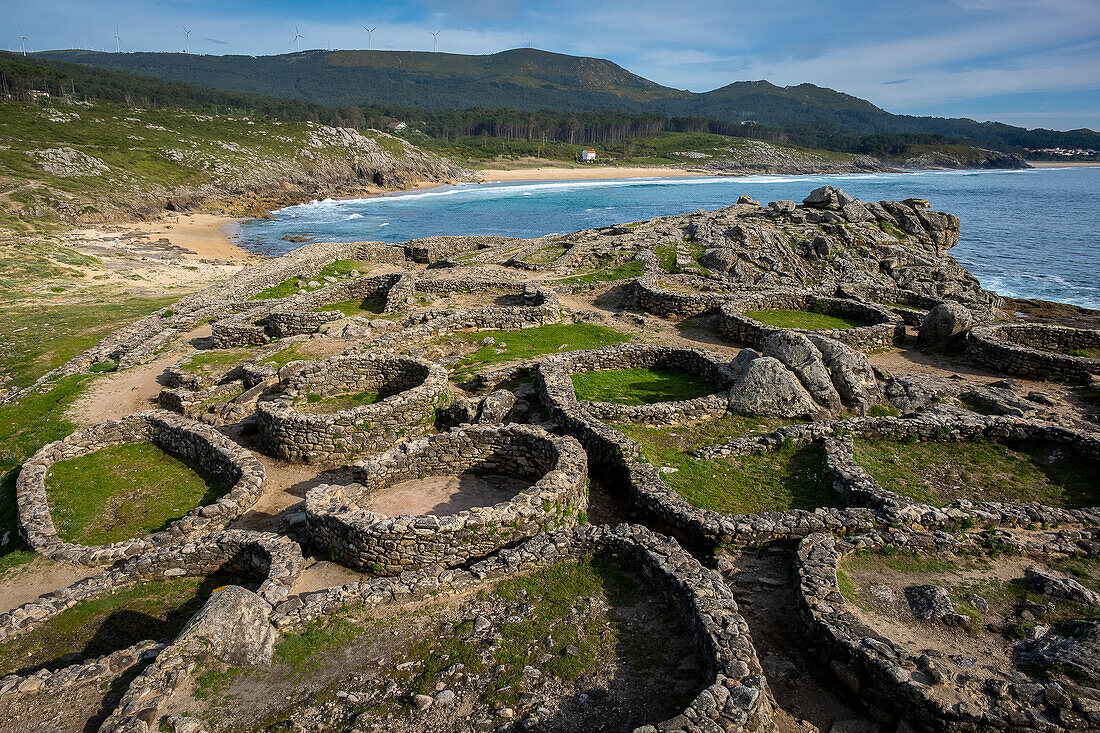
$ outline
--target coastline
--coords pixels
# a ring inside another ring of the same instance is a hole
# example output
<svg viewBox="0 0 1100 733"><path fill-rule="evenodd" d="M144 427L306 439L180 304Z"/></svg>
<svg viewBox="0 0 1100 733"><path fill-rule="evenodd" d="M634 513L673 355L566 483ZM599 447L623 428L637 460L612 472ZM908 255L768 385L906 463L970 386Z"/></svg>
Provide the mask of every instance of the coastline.
<svg viewBox="0 0 1100 733"><path fill-rule="evenodd" d="M711 177L717 174L683 168L669 167L647 167L639 166L574 168L562 166L545 166L536 168L492 169L475 170L476 175L486 183L521 181L607 180L638 178L699 177Z"/></svg>
<svg viewBox="0 0 1100 733"><path fill-rule="evenodd" d="M1029 166L1036 168L1083 168L1100 167L1100 161L1027 161Z"/></svg>
<svg viewBox="0 0 1100 733"><path fill-rule="evenodd" d="M167 239L168 246L183 250L180 254L186 260L214 260L235 264L245 264L255 261L258 256L238 246L232 241L238 232L244 219L222 214L198 213L175 214L149 221L139 221L78 227L68 233L70 237L94 240L114 237L123 240L142 238L156 242Z"/></svg>

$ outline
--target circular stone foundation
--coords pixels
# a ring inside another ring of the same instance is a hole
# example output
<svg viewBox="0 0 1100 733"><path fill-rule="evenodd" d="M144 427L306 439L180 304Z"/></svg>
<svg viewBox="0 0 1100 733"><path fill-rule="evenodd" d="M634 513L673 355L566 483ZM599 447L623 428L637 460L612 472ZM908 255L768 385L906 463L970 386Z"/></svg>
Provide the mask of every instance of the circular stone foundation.
<svg viewBox="0 0 1100 733"><path fill-rule="evenodd" d="M379 574L390 574L435 564L451 567L488 554L514 542L562 526L574 526L587 512L587 466L585 453L573 438L555 436L541 429L522 425L465 427L402 445L354 465L353 470L358 483L345 486L321 485L307 492L306 513L311 541L347 565ZM376 511L383 508L396 513L392 516Z"/></svg>
<svg viewBox="0 0 1100 733"><path fill-rule="evenodd" d="M23 465L16 483L16 495L22 535L33 549L53 559L93 566L103 566L156 548L179 543L199 531L216 529L239 517L253 505L261 491L265 475L263 465L247 451L212 428L163 410L135 414L118 421L106 422L45 446ZM91 546L66 542L59 537L50 510L46 486L47 473L56 462L76 458L110 446L148 442L175 456L195 462L206 473L219 479L231 488L214 503L194 509L159 532L110 544Z"/></svg>
<svg viewBox="0 0 1100 733"><path fill-rule="evenodd" d="M740 345L760 349L770 334L783 330L826 336L841 342L854 349L867 353L890 348L905 338L905 324L901 317L886 308L865 301L846 298L819 297L808 293L772 292L723 303L719 308L718 329L723 336ZM747 314L771 310L793 311L852 320L865 324L847 328L806 328L777 326L764 323Z"/></svg>
<svg viewBox="0 0 1100 733"><path fill-rule="evenodd" d="M1095 375L1100 375L1100 330L1072 328L1045 324L1017 324L974 327L970 332L967 341L967 355L974 364L999 372L1037 379L1051 379L1075 382L1087 382Z"/></svg>
<svg viewBox="0 0 1100 733"><path fill-rule="evenodd" d="M260 440L265 449L281 459L307 462L331 460L374 451L392 445L402 438L418 434L430 427L435 408L446 403L448 378L442 367L414 357L373 354L338 356L306 367L284 383L284 391L272 400L259 403L257 412ZM325 413L320 411L325 401L342 396L368 394L377 395L373 402Z"/></svg>
<svg viewBox="0 0 1100 733"><path fill-rule="evenodd" d="M888 724L903 718L920 730L997 731L1045 731L1094 730L1100 723L1100 680L1095 679L1100 627L1095 621L1100 595L1077 581L1097 586L1094 554L1099 532L1095 528L1073 532L1001 531L974 537L892 531L842 538L814 533L799 544L796 565L800 612L823 660L843 686L868 704L874 718Z"/></svg>
<svg viewBox="0 0 1100 733"><path fill-rule="evenodd" d="M701 349L648 345L623 344L600 349L572 352L548 358L541 364L540 371L550 403L558 407L576 406L598 419L663 424L672 424L684 420L721 416L727 412L729 403L728 391L736 381L736 376L718 355ZM713 393L691 399L635 405L578 400L572 376L590 372L607 372L638 368L682 373L712 383L715 389Z"/></svg>

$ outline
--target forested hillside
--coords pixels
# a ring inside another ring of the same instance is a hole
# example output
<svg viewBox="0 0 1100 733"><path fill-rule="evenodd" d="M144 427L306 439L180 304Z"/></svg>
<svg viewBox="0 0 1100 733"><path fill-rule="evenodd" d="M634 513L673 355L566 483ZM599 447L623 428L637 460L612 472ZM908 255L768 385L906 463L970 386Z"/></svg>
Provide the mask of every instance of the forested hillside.
<svg viewBox="0 0 1100 733"><path fill-rule="evenodd" d="M781 88L765 81L737 82L702 94L657 85L604 59L568 56L532 49L518 49L482 56L420 52L366 51L311 51L275 56L206 56L172 53L107 53L80 51L48 51L34 56L123 70L220 89L295 98L332 107L407 107L432 111L474 108L510 108L520 111L658 113L670 118L704 118L712 124L742 127L744 136L835 150L855 151L862 137L878 134L939 134L958 142L1012 152L1024 147L1100 147L1100 134L1086 130L1066 132L1026 129L994 122L895 115L851 95L807 84ZM692 130L730 134L731 129Z"/></svg>

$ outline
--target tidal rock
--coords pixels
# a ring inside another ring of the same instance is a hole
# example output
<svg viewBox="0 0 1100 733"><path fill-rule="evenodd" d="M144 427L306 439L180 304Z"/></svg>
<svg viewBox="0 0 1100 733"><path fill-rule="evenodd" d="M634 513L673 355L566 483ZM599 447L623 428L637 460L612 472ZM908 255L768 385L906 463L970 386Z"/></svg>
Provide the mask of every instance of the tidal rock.
<svg viewBox="0 0 1100 733"><path fill-rule="evenodd" d="M821 209L830 208L836 209L840 207L837 192L838 190L831 186L822 186L810 192L808 196L803 199L803 204L808 207Z"/></svg>
<svg viewBox="0 0 1100 733"><path fill-rule="evenodd" d="M970 310L963 306L955 303L941 303L931 310L925 317L919 331L918 342L924 346L942 347L956 340L973 326L973 316Z"/></svg>

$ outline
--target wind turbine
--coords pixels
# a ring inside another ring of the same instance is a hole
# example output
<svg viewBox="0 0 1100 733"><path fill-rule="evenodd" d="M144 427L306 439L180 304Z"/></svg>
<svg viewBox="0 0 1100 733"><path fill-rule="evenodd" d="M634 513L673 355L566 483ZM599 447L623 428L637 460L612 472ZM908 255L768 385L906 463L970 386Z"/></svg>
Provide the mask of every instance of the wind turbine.
<svg viewBox="0 0 1100 733"><path fill-rule="evenodd" d="M363 27L368 33L368 50L372 50L372 32L377 28L368 28L365 26Z"/></svg>
<svg viewBox="0 0 1100 733"><path fill-rule="evenodd" d="M183 26L183 30L185 35L185 54L189 53L189 35L191 30L186 28L186 26Z"/></svg>
<svg viewBox="0 0 1100 733"><path fill-rule="evenodd" d="M26 54L25 43L26 37L23 33L20 26L20 34L22 54L25 58Z"/></svg>
<svg viewBox="0 0 1100 733"><path fill-rule="evenodd" d="M306 38L300 34L299 30L297 25L295 25L295 35L294 39L296 46L296 51L300 51L300 39Z"/></svg>
<svg viewBox="0 0 1100 733"><path fill-rule="evenodd" d="M438 50L437 42L437 38L441 30L434 32L429 32L433 37L433 52L437 52Z"/></svg>
<svg viewBox="0 0 1100 733"><path fill-rule="evenodd" d="M116 28L116 32L114 36L116 43L116 53L120 53L120 39L117 26Z"/></svg>

